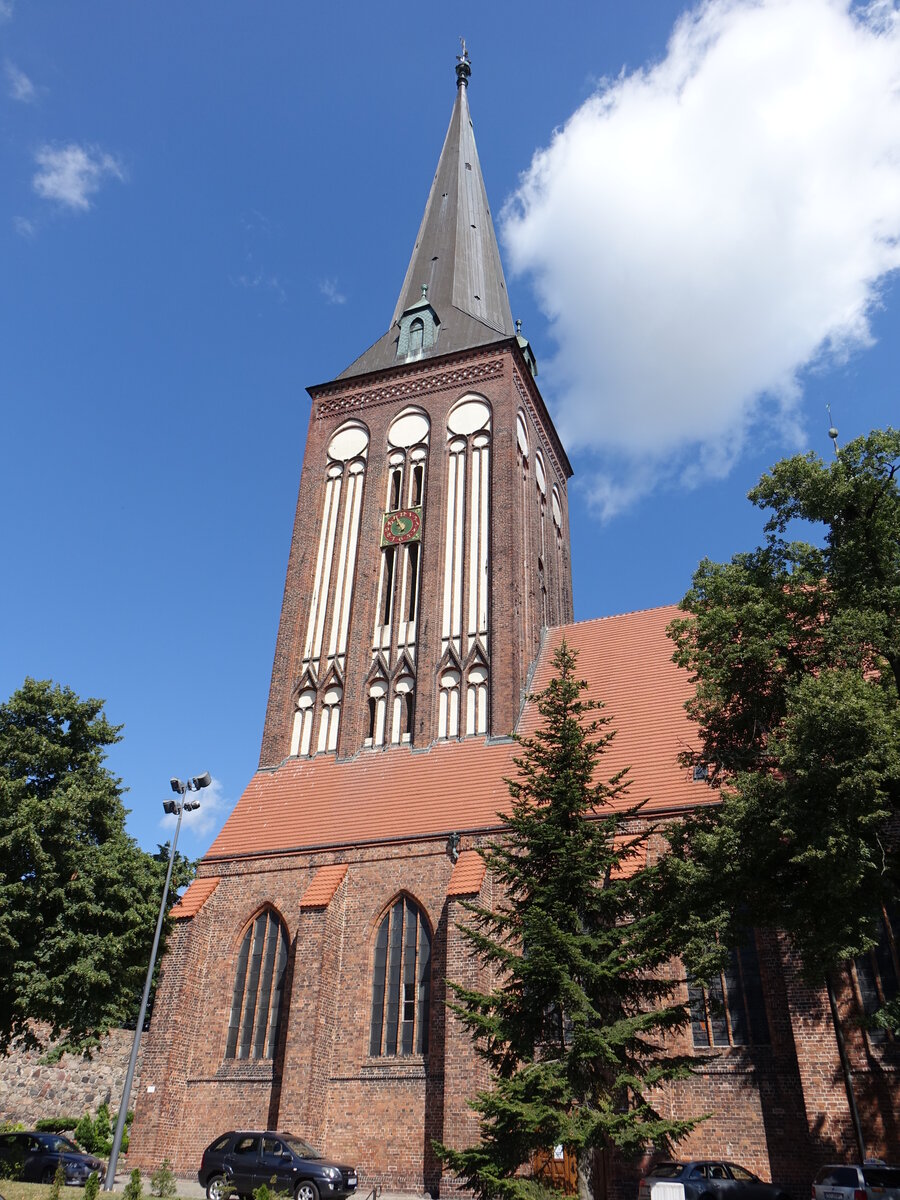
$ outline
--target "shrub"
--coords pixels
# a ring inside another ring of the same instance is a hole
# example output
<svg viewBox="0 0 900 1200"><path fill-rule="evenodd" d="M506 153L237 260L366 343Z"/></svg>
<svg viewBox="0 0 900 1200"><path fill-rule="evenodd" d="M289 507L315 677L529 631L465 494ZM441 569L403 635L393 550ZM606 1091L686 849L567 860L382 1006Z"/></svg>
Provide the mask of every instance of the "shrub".
<svg viewBox="0 0 900 1200"><path fill-rule="evenodd" d="M168 1158L164 1158L161 1164L152 1174L150 1178L151 1188L151 1194L156 1197L165 1198L176 1197L177 1191L176 1178L171 1168L171 1164Z"/></svg>
<svg viewBox="0 0 900 1200"><path fill-rule="evenodd" d="M86 1113L74 1126L74 1138L86 1152L108 1158L112 1148L112 1123L108 1104L100 1104L95 1119ZM133 1110L128 1110L120 1149L122 1153L127 1152L129 1139L128 1134L129 1127L134 1115Z"/></svg>
<svg viewBox="0 0 900 1200"><path fill-rule="evenodd" d="M60 1160L57 1165L50 1188L49 1196L49 1200L60 1200L61 1192L65 1187L66 1182L65 1169L62 1161Z"/></svg>
<svg viewBox="0 0 900 1200"><path fill-rule="evenodd" d="M143 1190L141 1176L140 1172L138 1168L134 1168L130 1174L128 1183L125 1186L123 1192L123 1200L142 1200Z"/></svg>
<svg viewBox="0 0 900 1200"><path fill-rule="evenodd" d="M98 1200L100 1185L98 1173L94 1170L88 1177L85 1183L84 1190L84 1200Z"/></svg>
<svg viewBox="0 0 900 1200"><path fill-rule="evenodd" d="M34 1130L41 1132L47 1132L62 1133L73 1131L79 1123L79 1118L75 1117L61 1116L49 1118L41 1118L34 1123Z"/></svg>

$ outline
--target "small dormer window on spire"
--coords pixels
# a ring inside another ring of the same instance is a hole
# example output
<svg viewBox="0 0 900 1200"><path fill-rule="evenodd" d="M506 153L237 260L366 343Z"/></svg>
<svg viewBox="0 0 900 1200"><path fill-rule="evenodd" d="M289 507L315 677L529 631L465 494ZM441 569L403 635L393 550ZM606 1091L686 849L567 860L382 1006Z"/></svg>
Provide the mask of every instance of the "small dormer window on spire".
<svg viewBox="0 0 900 1200"><path fill-rule="evenodd" d="M404 311L399 320L399 333L397 349L397 358L413 361L434 348L438 339L440 320L435 310L427 299L427 285L422 285L421 299Z"/></svg>

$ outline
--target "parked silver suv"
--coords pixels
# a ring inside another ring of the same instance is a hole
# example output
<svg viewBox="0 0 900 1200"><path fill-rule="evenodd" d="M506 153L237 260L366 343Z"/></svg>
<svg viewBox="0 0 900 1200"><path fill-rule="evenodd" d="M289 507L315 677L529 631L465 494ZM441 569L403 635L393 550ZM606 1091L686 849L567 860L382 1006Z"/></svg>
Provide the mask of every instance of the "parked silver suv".
<svg viewBox="0 0 900 1200"><path fill-rule="evenodd" d="M817 1174L812 1185L811 1200L900 1200L900 1168L877 1163L867 1163L862 1165L852 1164L832 1164L822 1167Z"/></svg>

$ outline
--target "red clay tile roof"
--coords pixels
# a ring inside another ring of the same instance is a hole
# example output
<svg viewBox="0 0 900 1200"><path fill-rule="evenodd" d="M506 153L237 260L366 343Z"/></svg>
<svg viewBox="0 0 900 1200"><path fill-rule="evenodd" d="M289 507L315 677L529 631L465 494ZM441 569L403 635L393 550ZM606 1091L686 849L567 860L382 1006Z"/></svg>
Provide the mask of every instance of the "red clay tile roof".
<svg viewBox="0 0 900 1200"><path fill-rule="evenodd" d="M169 914L176 919L191 918L196 915L217 887L221 878L217 876L210 876L199 879L195 879L189 886Z"/></svg>
<svg viewBox="0 0 900 1200"><path fill-rule="evenodd" d="M337 864L322 867L318 870L301 898L300 909L322 908L327 907L344 878L348 868L346 864Z"/></svg>
<svg viewBox="0 0 900 1200"><path fill-rule="evenodd" d="M504 777L515 774L516 743L473 738L416 749L404 746L362 751L352 760L337 762L333 755L288 759L279 768L256 773L206 856L211 859L431 836L498 827L509 799ZM552 653L563 637L579 653L577 671L589 684L588 694L603 701L618 735L601 760L600 769L606 777L630 765L631 789L621 802L623 808L649 797L651 809L684 809L710 799L708 789L677 763L676 755L697 740L682 706L692 691L687 675L670 661L673 649L664 629L680 612L672 606L556 627L549 631L539 655L531 691L539 690L552 676ZM520 722L520 732L534 731L538 715L529 703Z"/></svg>
<svg viewBox="0 0 900 1200"><path fill-rule="evenodd" d="M473 850L461 852L454 866L447 892L447 896L458 896L475 894L479 892L486 872L485 862L477 852Z"/></svg>

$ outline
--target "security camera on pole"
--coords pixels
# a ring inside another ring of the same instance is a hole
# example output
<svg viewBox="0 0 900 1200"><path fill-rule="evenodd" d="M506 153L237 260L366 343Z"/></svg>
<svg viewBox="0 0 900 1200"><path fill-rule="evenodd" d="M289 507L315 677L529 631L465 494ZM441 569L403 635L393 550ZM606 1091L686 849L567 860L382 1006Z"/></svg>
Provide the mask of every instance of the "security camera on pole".
<svg viewBox="0 0 900 1200"><path fill-rule="evenodd" d="M116 1169L122 1141L133 1079L148 1002L173 868L179 832L184 811L193 811L199 807L199 800L184 797L189 793L198 791L211 785L211 776L208 772L184 782L174 776L169 782L178 799L163 801L164 813L171 815L177 814L177 822L170 846L168 866L143 994L135 1031L134 1039L117 1119L110 1157L104 1183L104 1190L113 1191Z"/></svg>

